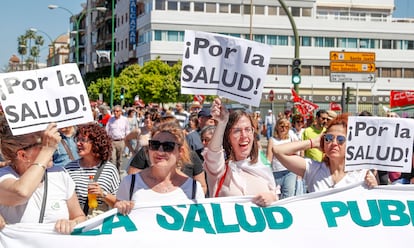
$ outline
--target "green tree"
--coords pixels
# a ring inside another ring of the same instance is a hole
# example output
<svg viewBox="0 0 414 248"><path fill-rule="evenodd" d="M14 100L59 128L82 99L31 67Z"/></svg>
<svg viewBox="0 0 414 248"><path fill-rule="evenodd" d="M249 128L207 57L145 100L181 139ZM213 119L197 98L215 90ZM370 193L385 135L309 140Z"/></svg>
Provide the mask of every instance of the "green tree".
<svg viewBox="0 0 414 248"><path fill-rule="evenodd" d="M44 42L44 38L40 35L36 35L36 31L31 29L30 29L26 31L24 35L19 36L17 40L18 42L18 52L22 57L22 63L25 62L28 66L29 69L32 69L32 65L37 63L38 58L40 54L40 46L43 46ZM28 56L24 62L23 56L28 54L27 53L29 52Z"/></svg>

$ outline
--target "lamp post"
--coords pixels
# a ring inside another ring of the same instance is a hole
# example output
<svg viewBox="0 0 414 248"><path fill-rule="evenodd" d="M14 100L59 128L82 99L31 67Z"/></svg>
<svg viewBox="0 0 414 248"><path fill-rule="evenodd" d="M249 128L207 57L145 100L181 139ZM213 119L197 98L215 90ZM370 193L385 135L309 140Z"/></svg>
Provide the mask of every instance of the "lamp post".
<svg viewBox="0 0 414 248"><path fill-rule="evenodd" d="M75 44L76 42L75 52L76 62L79 66L79 30L80 22L84 16L88 14L93 11L99 11L103 12L107 10L107 8L103 7L98 7L92 8L86 11L83 11L77 18L76 16L73 12L66 8L60 6L54 5L48 5L48 8L53 10L59 8L64 10L71 14L71 18L74 18L75 26L76 37Z"/></svg>
<svg viewBox="0 0 414 248"><path fill-rule="evenodd" d="M113 105L114 95L113 97L114 85L114 49L115 43L114 39L115 31L115 0L112 0L112 4L111 9L112 7L111 26L111 75L110 94L110 106L112 110Z"/></svg>
<svg viewBox="0 0 414 248"><path fill-rule="evenodd" d="M53 53L51 65L54 66L55 64L55 43L53 39L52 39L50 35L43 31L35 28L31 28L28 30L30 30L36 33L37 32L43 33L43 34L47 36L51 43L52 49L52 55Z"/></svg>
<svg viewBox="0 0 414 248"><path fill-rule="evenodd" d="M285 3L284 0L278 0L282 8L283 8L287 15L291 24L293 31L295 39L295 43L294 58L295 60L299 60L299 45L300 47L299 37L296 26L295 22L291 13ZM294 89L298 94L299 92L299 83L295 83L297 84L294 84Z"/></svg>

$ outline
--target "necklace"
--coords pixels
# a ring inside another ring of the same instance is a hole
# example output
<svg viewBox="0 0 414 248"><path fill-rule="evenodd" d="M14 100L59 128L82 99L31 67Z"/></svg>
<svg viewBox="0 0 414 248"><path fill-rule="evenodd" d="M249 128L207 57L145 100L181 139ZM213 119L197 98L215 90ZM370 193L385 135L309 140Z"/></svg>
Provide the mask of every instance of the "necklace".
<svg viewBox="0 0 414 248"><path fill-rule="evenodd" d="M151 182L150 185L147 185L153 190L157 192L164 193L165 193L169 192L173 190L175 186L174 185L172 182L172 180L170 181L165 180L165 179L160 181L155 177L149 174L148 173L148 178L149 178Z"/></svg>

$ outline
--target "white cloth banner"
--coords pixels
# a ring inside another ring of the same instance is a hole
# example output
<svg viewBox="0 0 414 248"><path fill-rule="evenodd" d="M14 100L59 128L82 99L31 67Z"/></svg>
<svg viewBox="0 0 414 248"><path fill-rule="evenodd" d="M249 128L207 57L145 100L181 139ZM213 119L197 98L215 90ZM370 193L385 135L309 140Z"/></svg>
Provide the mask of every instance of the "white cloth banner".
<svg viewBox="0 0 414 248"><path fill-rule="evenodd" d="M188 202L166 206L140 206L127 216L117 215L116 210L112 210L78 225L73 235L63 235L53 232L53 224L23 224L7 225L0 233L1 247L72 247L116 247L120 245L130 247L222 247L226 244L230 244L238 248L247 247L251 248L263 245L272 245L280 247L359 247L368 241L370 247L397 247L409 243L414 234L414 185L390 186L382 186L369 190L358 184L346 188L308 194L279 201L267 208L262 208L250 203L250 197L235 197L206 199L195 204Z"/></svg>

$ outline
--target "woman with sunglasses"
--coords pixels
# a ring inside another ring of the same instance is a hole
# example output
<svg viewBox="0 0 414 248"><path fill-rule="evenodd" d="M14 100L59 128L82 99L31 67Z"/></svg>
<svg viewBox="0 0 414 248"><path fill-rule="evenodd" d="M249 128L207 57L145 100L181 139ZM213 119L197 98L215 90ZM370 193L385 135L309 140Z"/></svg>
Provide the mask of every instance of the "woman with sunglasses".
<svg viewBox="0 0 414 248"><path fill-rule="evenodd" d="M134 207L135 203L171 204L173 202L191 199L197 199L204 198L204 192L200 183L184 174L181 170L182 166L190 163L190 151L186 142L184 131L177 122L167 122L161 124L153 129L148 147L148 154L150 162L150 166L136 174L128 175L122 180L117 195L117 201L115 204L121 214L129 214Z"/></svg>
<svg viewBox="0 0 414 248"><path fill-rule="evenodd" d="M267 206L277 200L280 191L276 185L270 168L264 165L259 158L259 142L257 142L255 132L256 123L251 114L239 110L233 111L231 115L219 98L215 98L211 108L211 113L214 119L217 120L217 125L212 138L203 152L204 160L204 165L207 175L207 179L210 197L239 196L250 195L254 196L252 202L260 206Z"/></svg>
<svg viewBox="0 0 414 248"><path fill-rule="evenodd" d="M333 119L329 124L325 133L318 137L297 142L293 142L280 145L273 146L273 153L276 157L287 169L304 178L307 186L308 192L313 192L342 187L354 183L361 182L365 182L368 187L372 187L378 185L376 178L369 170L361 170L345 172L345 149L348 121L348 117L345 113ZM304 158L300 156L292 155L301 150L317 148L322 150L324 154L323 161L319 162L308 158Z"/></svg>
<svg viewBox="0 0 414 248"><path fill-rule="evenodd" d="M79 204L75 191L75 184L67 172L61 167L52 165L52 156L57 148L61 138L55 123L49 124L45 131L13 136L7 122L3 117L0 121L1 133L1 150L5 158L11 161L8 166L0 168L0 213L8 224L25 223L55 223L55 230L60 233L70 234L76 225L86 219Z"/></svg>

